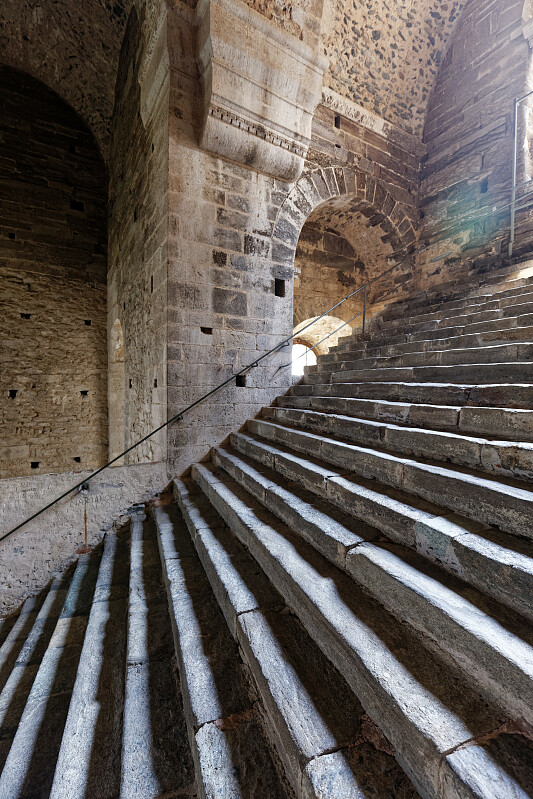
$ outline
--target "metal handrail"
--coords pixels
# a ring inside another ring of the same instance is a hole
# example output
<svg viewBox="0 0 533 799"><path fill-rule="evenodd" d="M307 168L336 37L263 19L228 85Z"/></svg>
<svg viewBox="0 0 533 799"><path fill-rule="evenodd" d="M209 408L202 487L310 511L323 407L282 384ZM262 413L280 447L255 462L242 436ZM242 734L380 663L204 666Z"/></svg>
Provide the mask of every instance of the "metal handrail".
<svg viewBox="0 0 533 799"><path fill-rule="evenodd" d="M351 321L363 313L365 321L366 315L367 288L414 256L431 248L433 244L414 249L403 258L375 278L346 296L307 325L288 337L207 393L153 430L145 436L56 498L52 501L0 537L0 543L4 540L62 500L77 490L84 488L86 484L103 471L174 422L183 420L183 416L226 386L237 377L246 373L257 365L267 357L285 347L293 340L352 297L364 290L364 311L356 315ZM502 211L514 205L512 200L499 206L493 206L489 213L480 214L476 217L468 218L468 213L459 219L464 219L467 223L477 221ZM431 260L440 260L446 257L451 253L446 253ZM477 210L488 209L488 204ZM344 323L341 328L348 324ZM331 337L332 333L325 338Z"/></svg>
<svg viewBox="0 0 533 799"><path fill-rule="evenodd" d="M314 319L297 333L293 333L288 337L227 379L160 425L138 441L76 484L0 537L1 542L65 498L76 491L85 488L86 484L103 471L174 422L183 420L184 415L212 396L238 377L249 371L270 355L289 345L293 339L325 317L349 299L364 291L366 299L367 288L404 263L410 257L414 256L414 251L397 262L378 276L346 296L330 308Z"/></svg>

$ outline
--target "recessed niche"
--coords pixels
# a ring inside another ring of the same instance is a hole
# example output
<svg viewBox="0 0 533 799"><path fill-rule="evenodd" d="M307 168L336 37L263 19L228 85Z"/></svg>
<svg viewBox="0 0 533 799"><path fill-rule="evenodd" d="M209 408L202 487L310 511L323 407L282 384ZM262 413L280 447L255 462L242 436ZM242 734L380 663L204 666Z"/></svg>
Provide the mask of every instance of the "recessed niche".
<svg viewBox="0 0 533 799"><path fill-rule="evenodd" d="M77 456L73 458L74 462L79 463L81 462L81 457L79 456Z"/></svg>
<svg viewBox="0 0 533 799"><path fill-rule="evenodd" d="M157 378L155 378L153 383L153 387L156 388L158 387L158 383Z"/></svg>
<svg viewBox="0 0 533 799"><path fill-rule="evenodd" d="M81 390L80 393L82 397L84 397L88 396L88 390Z"/></svg>
<svg viewBox="0 0 533 799"><path fill-rule="evenodd" d="M480 187L480 193L484 194L488 192L488 184L489 186L488 178L484 178L481 182Z"/></svg>
<svg viewBox="0 0 533 799"><path fill-rule="evenodd" d="M14 399L16 398L18 391L19 390L14 389L10 389L8 393L9 393L9 398Z"/></svg>
<svg viewBox="0 0 533 799"><path fill-rule="evenodd" d="M38 469L40 465L40 462L30 462L30 465L32 469Z"/></svg>
<svg viewBox="0 0 533 799"><path fill-rule="evenodd" d="M341 119L340 115L335 115L334 120L334 124L335 128L340 129L341 125Z"/></svg>
<svg viewBox="0 0 533 799"><path fill-rule="evenodd" d="M134 209L134 215L133 213L134 222L138 221L137 220L137 209Z"/></svg>
<svg viewBox="0 0 533 799"><path fill-rule="evenodd" d="M70 207L71 209L76 211L83 212L84 210L84 203L81 201L79 201L72 199L70 201Z"/></svg>
<svg viewBox="0 0 533 799"><path fill-rule="evenodd" d="M239 387L246 387L246 375L237 375L236 378L236 386Z"/></svg>
<svg viewBox="0 0 533 799"><path fill-rule="evenodd" d="M9 232L9 239L14 240L15 238L15 233L13 232Z"/></svg>
<svg viewBox="0 0 533 799"><path fill-rule="evenodd" d="M275 278L275 296L280 297L286 297L286 283L284 279Z"/></svg>
<svg viewBox="0 0 533 799"><path fill-rule="evenodd" d="M203 327L203 326L200 328L202 333L206 335L212 335L213 333L213 328L209 327Z"/></svg>
<svg viewBox="0 0 533 799"><path fill-rule="evenodd" d="M84 322L85 325L87 326L91 326L92 324L92 320L85 319Z"/></svg>
<svg viewBox="0 0 533 799"><path fill-rule="evenodd" d="M31 318L31 314L27 313L20 313L20 317L23 319L29 320Z"/></svg>
<svg viewBox="0 0 533 799"><path fill-rule="evenodd" d="M132 379L129 379L129 388L132 389L133 383Z"/></svg>
<svg viewBox="0 0 533 799"><path fill-rule="evenodd" d="M152 294L154 290L154 281L153 274L150 279L150 290Z"/></svg>

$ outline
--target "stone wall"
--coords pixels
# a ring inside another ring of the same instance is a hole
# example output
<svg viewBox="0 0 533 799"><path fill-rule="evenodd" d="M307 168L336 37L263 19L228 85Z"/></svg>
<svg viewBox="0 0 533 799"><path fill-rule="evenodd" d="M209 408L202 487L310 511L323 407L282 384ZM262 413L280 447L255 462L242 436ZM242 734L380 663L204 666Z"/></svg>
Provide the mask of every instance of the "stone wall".
<svg viewBox="0 0 533 799"><path fill-rule="evenodd" d="M0 66L0 96L2 139L0 166L0 276L2 289L0 323L1 414L0 419L0 478L100 466L107 456L106 363L106 172L92 136L72 110L44 86L23 73Z"/></svg>
<svg viewBox="0 0 533 799"><path fill-rule="evenodd" d="M80 2L69 0L56 0L52 3L36 3L31 0L2 0L0 11L0 50L2 63L24 71L41 80L73 108L91 129L105 159L109 153L111 118L113 108L115 79L122 37L132 0L115 0L111 3L105 3L100 0L84 0Z"/></svg>
<svg viewBox="0 0 533 799"><path fill-rule="evenodd" d="M513 138L513 100L527 91L531 57L528 44L523 35L522 22L523 0L468 0L446 59L442 65L429 106L424 135L427 151L422 177L420 206L424 216L421 243L432 245L418 260L421 283L458 280L478 258L480 266L496 263L507 255L509 236ZM516 254L529 249L531 240L530 214L520 214ZM524 175L524 159L521 151L519 181ZM493 207L502 208L501 212L493 212Z"/></svg>
<svg viewBox="0 0 533 799"><path fill-rule="evenodd" d="M442 59L446 52L450 36L456 27L459 13L464 4L464 0L413 0L407 3L402 0L337 0L334 4L334 16L329 35L326 40L326 51L331 64L325 84L340 94L408 131L421 135L429 97Z"/></svg>
<svg viewBox="0 0 533 799"><path fill-rule="evenodd" d="M113 120L110 171L108 322L109 360L113 367L109 401L110 412L110 437L115 452L134 443L161 424L166 418L167 208L168 202L168 58L166 46L166 15L163 3L158 11L140 2L132 11L127 26L120 60ZM166 453L166 437L164 431L127 455L128 463L164 460ZM117 370L116 334L118 323L123 341L122 364Z"/></svg>
<svg viewBox="0 0 533 799"><path fill-rule="evenodd" d="M76 550L84 546L84 512L87 505L87 539L89 546L95 546L102 538L105 531L118 524L131 506L148 500L163 490L167 482L165 464L141 464L125 467L110 467L90 482L88 493L73 493L12 535L0 544L0 616L5 615L18 606L26 596L38 593L48 582L55 573L60 572L76 559ZM8 531L88 476L89 472L44 475L0 480L0 537Z"/></svg>
<svg viewBox="0 0 533 799"><path fill-rule="evenodd" d="M173 415L252 361L292 331L292 269L272 265L269 258L273 226L287 191L287 185L247 168L217 159L197 147L197 111L198 87L193 34L194 18L176 3L169 21L169 42L173 43L171 59L169 198L168 329L168 389L169 415ZM208 454L209 448L237 429L264 404L268 404L290 384L290 374L276 371L287 353L273 356L246 375L246 386L237 386L235 381L173 426L169 433L169 469L176 474ZM275 294L276 278L286 281L284 298Z"/></svg>

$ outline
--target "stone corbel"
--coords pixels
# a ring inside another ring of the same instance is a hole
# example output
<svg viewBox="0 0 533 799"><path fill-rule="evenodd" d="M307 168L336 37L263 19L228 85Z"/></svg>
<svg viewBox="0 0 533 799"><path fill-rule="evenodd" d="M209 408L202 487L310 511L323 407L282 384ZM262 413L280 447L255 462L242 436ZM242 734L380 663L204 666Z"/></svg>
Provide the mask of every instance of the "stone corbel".
<svg viewBox="0 0 533 799"><path fill-rule="evenodd" d="M288 182L295 181L301 174L310 141L313 114L321 98L322 79L328 60L313 53L310 47L277 26L239 0L200 0L197 10L198 22L198 60L202 82L202 118L200 145L205 150L223 158L239 163Z"/></svg>

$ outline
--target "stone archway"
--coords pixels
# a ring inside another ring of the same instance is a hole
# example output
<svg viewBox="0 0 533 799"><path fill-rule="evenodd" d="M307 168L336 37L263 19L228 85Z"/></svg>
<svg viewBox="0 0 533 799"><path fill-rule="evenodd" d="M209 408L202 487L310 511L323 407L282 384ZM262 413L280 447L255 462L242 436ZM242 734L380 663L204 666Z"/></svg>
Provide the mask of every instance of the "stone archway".
<svg viewBox="0 0 533 799"><path fill-rule="evenodd" d="M383 187L381 183L367 173L351 167L333 166L315 170L307 174L296 183L282 205L274 227L271 256L273 262L285 266L293 266L297 243L305 221L315 209L329 201L339 200L344 203L353 200L364 215L368 217L372 224L381 225L393 244L396 253L407 253L414 244L416 237L412 222L403 203L395 199L389 190Z"/></svg>
<svg viewBox="0 0 533 799"><path fill-rule="evenodd" d="M271 254L274 272L285 278L293 277L293 323L296 328L305 319L313 318L343 302L333 313L340 321L360 327L364 293L359 292L344 300L370 281L376 280L368 290L367 303L376 311L405 291L412 265L409 258L392 272L388 271L393 263L414 249L415 237L413 223L404 205L368 173L345 167L327 167L310 172L296 184L283 203L274 227Z"/></svg>

